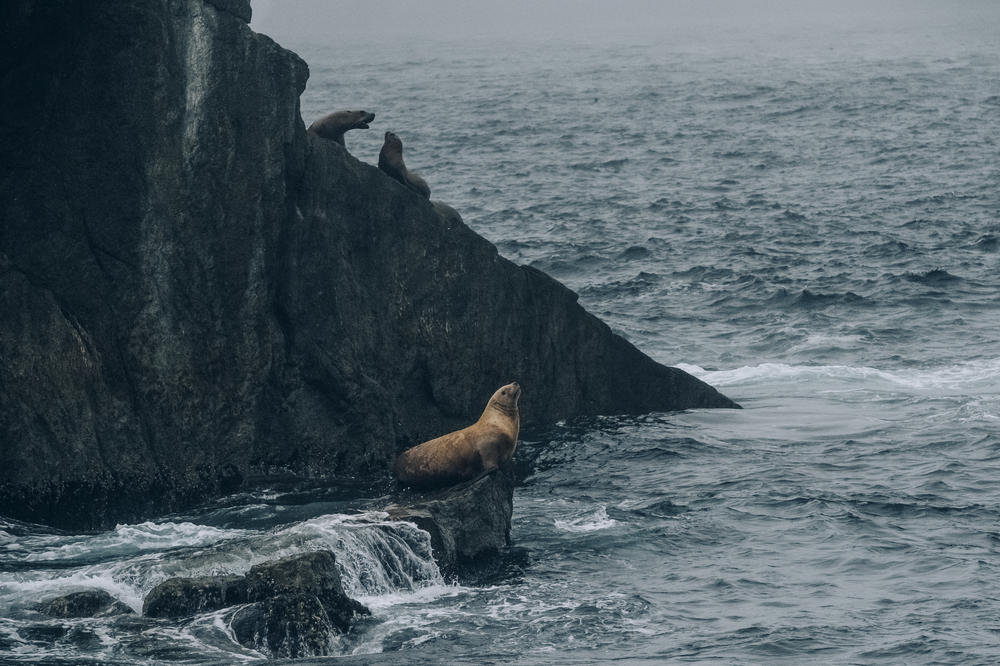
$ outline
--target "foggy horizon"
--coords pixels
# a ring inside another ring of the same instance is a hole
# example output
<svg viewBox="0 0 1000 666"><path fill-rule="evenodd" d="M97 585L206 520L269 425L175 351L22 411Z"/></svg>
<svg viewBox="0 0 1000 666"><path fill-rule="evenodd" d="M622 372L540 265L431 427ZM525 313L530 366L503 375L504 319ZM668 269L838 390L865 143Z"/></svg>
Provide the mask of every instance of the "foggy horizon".
<svg viewBox="0 0 1000 666"><path fill-rule="evenodd" d="M425 40L439 42L465 42L483 40L560 42L589 40L650 42L667 40L685 42L726 41L752 35L768 39L801 38L809 34L834 38L834 33L859 31L873 35L906 31L914 39L932 39L937 32L988 30L989 24L996 25L997 6L986 1L966 3L955 8L923 0L896 0L876 5L855 0L837 3L778 0L712 0L704 3L693 0L631 0L613 5L598 1L544 0L540 3L517 0L501 4L473 5L455 0L434 0L417 4L374 0L361 6L318 0L253 0L253 29L278 39L291 38L305 42L372 42Z"/></svg>

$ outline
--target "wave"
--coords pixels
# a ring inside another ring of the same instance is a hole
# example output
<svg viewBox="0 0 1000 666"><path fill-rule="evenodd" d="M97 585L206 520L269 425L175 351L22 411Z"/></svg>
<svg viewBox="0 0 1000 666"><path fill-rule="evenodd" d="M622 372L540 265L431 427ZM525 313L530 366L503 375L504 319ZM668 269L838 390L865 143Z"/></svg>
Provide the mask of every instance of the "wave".
<svg viewBox="0 0 1000 666"><path fill-rule="evenodd" d="M611 159L599 162L583 162L571 164L570 168L575 170L588 171L598 171L606 169L617 171L629 162L629 158L618 158L616 159Z"/></svg>
<svg viewBox="0 0 1000 666"><path fill-rule="evenodd" d="M941 268L935 268L924 272L916 273L906 273L903 278L908 281L926 285L936 286L940 286L951 283L963 281L961 277L956 276Z"/></svg>
<svg viewBox="0 0 1000 666"><path fill-rule="evenodd" d="M413 591L429 585L445 584L432 555L430 535L409 522L388 520L383 511L357 514L329 514L267 530L224 530L191 523L147 523L120 526L104 534L83 536L47 535L50 543L26 545L26 552L3 553L6 573L0 573L0 608L18 606L83 588L101 588L138 611L147 593L158 583L175 576L191 577L245 573L255 564L313 550L329 550L334 552L347 594L363 599L386 594ZM128 548L123 543L130 535L137 541ZM103 562L109 554L115 556L113 561ZM30 560L33 568L23 566Z"/></svg>
<svg viewBox="0 0 1000 666"><path fill-rule="evenodd" d="M799 365L780 363L766 363L727 370L707 370L696 365L676 364L679 368L714 386L727 386L770 383L776 381L810 382L819 379L831 379L854 384L863 384L875 387L921 390L947 391L960 393L968 391L992 393L1000 392L1000 358L977 361L970 361L952 365L908 370L889 371L865 366L827 365Z"/></svg>
<svg viewBox="0 0 1000 666"><path fill-rule="evenodd" d="M632 245L619 253L618 258L625 261L637 259L647 259L653 254L646 246Z"/></svg>
<svg viewBox="0 0 1000 666"><path fill-rule="evenodd" d="M975 242L974 247L979 250L986 252L995 252L1000 246L1000 238L993 234L987 234L982 236Z"/></svg>
<svg viewBox="0 0 1000 666"><path fill-rule="evenodd" d="M608 516L606 507L602 505L595 510L581 515L577 515L562 519L555 519L554 523L555 527L563 531L575 533L585 533L597 531L609 528L616 525L617 521Z"/></svg>
<svg viewBox="0 0 1000 666"><path fill-rule="evenodd" d="M47 562L84 560L90 562L110 558L114 559L149 551L160 551L167 549L215 544L225 540L243 537L251 533L245 530L227 530L186 522L179 523L169 522L158 523L145 522L133 525L118 525L113 531L92 535L77 535L45 534L28 537L25 543L20 543L18 550L26 550L22 560L30 562Z"/></svg>
<svg viewBox="0 0 1000 666"><path fill-rule="evenodd" d="M805 289L796 292L781 288L774 293L767 301L779 305L807 308L821 308L833 305L845 304L850 305L857 305L874 304L870 299L850 291L839 293L820 293Z"/></svg>

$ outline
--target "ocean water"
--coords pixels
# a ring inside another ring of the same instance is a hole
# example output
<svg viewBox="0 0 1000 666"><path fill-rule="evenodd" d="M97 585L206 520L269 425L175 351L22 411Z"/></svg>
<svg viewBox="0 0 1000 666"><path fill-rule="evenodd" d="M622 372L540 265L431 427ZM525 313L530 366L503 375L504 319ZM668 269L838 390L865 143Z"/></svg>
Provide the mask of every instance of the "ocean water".
<svg viewBox="0 0 1000 666"><path fill-rule="evenodd" d="M139 619L49 620L34 611L36 601L84 587L101 587L137 610L151 586L170 576L244 572L256 562L320 547L335 550L349 591L371 607L373 615L335 645L357 663L823 663L994 664L1000 659L1000 44L1000 9L971 2L948 20L839 24L828 31L787 22L719 33L707 24L667 39L573 39L329 43L275 34L311 64L311 78L301 104L306 123L331 110L360 107L378 114L371 130L347 134L348 150L374 165L385 129L401 135L407 165L509 259L544 270L580 293L581 303L654 358L699 375L745 408L574 420L525 434L519 452L511 548L499 568L460 584L443 578L430 559L427 534L379 514L377 498L345 498L325 489L264 491L225 498L199 509L97 534L70 534L8 520L0 524L0 659L7 661L231 663L263 658L231 641L228 610L177 623Z"/></svg>

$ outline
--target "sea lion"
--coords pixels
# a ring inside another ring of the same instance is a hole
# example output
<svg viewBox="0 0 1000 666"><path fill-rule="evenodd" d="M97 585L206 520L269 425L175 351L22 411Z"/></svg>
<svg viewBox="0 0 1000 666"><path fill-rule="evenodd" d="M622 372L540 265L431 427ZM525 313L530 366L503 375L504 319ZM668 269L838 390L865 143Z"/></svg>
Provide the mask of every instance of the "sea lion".
<svg viewBox="0 0 1000 666"><path fill-rule="evenodd" d="M402 158L402 143L398 136L388 130L385 134L385 140L379 155L378 168L391 177L425 197L430 199L430 190L427 184L421 176L415 172L408 171Z"/></svg>
<svg viewBox="0 0 1000 666"><path fill-rule="evenodd" d="M463 220L460 214L452 207L440 201L431 201L432 205L439 216L448 226L449 230L455 226L463 224Z"/></svg>
<svg viewBox="0 0 1000 666"><path fill-rule="evenodd" d="M394 468L397 477L403 485L424 489L447 486L492 472L511 459L517 446L519 430L519 418L518 401L521 395L521 387L516 381L498 389L490 399L478 421L473 425L428 441L406 450L397 458Z"/></svg>
<svg viewBox="0 0 1000 666"><path fill-rule="evenodd" d="M313 122L307 130L322 138L334 141L345 146L344 133L353 129L368 129L370 122L374 120L375 114L365 111L354 111L346 110L331 113Z"/></svg>

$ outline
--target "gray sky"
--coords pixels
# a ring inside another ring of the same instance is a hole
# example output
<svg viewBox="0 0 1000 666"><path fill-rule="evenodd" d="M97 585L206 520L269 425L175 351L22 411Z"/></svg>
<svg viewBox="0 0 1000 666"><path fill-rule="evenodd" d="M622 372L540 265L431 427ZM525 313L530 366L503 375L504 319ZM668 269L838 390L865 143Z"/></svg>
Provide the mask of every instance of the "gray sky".
<svg viewBox="0 0 1000 666"><path fill-rule="evenodd" d="M714 29L733 31L823 30L827 27L843 29L954 28L956 21L974 24L989 21L1000 35L996 0L964 0L954 3L943 0L510 0L483 2L470 0L253 0L253 29L276 37L293 36L302 40L332 42L423 39L468 41L483 38L505 38L519 40L654 39Z"/></svg>

